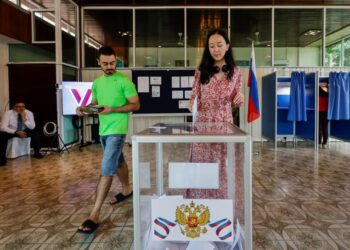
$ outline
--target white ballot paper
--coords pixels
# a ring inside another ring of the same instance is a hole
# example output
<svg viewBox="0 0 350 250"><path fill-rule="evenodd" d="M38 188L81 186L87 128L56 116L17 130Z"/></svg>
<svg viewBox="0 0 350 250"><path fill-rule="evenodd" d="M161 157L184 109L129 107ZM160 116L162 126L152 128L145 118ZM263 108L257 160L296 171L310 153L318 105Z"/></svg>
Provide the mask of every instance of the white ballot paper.
<svg viewBox="0 0 350 250"><path fill-rule="evenodd" d="M198 112L197 107L197 103L198 99L197 96L196 96L193 103L192 108L192 121L193 125L195 124Z"/></svg>

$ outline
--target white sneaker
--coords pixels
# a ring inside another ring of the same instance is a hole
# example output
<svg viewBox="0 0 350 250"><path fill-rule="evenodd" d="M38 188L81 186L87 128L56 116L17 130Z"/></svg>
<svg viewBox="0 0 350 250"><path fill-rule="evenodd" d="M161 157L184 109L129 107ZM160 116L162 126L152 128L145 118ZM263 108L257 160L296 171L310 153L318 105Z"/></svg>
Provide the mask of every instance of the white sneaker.
<svg viewBox="0 0 350 250"><path fill-rule="evenodd" d="M329 148L328 147L328 145L326 144L322 144L322 148L325 149Z"/></svg>

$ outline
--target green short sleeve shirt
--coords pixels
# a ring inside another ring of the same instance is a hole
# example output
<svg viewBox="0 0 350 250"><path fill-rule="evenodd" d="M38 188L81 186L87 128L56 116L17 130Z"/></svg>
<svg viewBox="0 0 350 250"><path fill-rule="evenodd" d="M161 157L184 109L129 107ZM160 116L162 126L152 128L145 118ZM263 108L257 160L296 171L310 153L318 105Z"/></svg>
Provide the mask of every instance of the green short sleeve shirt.
<svg viewBox="0 0 350 250"><path fill-rule="evenodd" d="M120 72L115 72L114 74L109 76L103 75L99 77L93 82L92 89L92 99L97 101L97 105L104 105L116 108L127 104L127 98L133 97L137 96L137 92L135 86L131 80L127 76ZM106 135L119 134L128 134L128 123L129 113L115 113L103 114L99 114L99 134L102 136Z"/></svg>

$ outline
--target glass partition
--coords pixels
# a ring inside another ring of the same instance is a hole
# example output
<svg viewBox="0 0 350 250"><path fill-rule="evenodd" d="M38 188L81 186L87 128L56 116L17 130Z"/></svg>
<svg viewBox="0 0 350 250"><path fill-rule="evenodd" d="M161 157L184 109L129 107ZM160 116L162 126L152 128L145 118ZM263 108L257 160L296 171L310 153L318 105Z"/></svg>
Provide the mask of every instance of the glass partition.
<svg viewBox="0 0 350 250"><path fill-rule="evenodd" d="M322 51L323 9L275 9L275 43L274 66L322 66Z"/></svg>
<svg viewBox="0 0 350 250"><path fill-rule="evenodd" d="M227 31L228 23L228 13L227 9L187 9L187 56L188 66L193 66L195 67L199 65L205 45L207 33L210 29L217 28L221 28Z"/></svg>
<svg viewBox="0 0 350 250"><path fill-rule="evenodd" d="M349 9L326 9L326 49L325 66L350 66L350 22Z"/></svg>
<svg viewBox="0 0 350 250"><path fill-rule="evenodd" d="M84 46L85 57L84 59L85 67L98 67L96 59L98 49L103 45L107 45L112 46L117 54L118 59L117 62L117 67L133 67L133 18L131 9L121 9L117 10L113 9L105 10L97 9L99 10L84 10L83 14Z"/></svg>
<svg viewBox="0 0 350 250"><path fill-rule="evenodd" d="M231 44L234 50L234 54L237 65L242 66L249 66L249 62L251 55L251 46L253 42L255 49L256 66L271 66L271 48L272 44L271 39L272 38L271 34L271 9L231 9Z"/></svg>
<svg viewBox="0 0 350 250"><path fill-rule="evenodd" d="M54 44L44 44L46 45L40 44L36 45L22 44L9 44L9 62L54 62L55 60L55 49Z"/></svg>
<svg viewBox="0 0 350 250"><path fill-rule="evenodd" d="M62 58L63 62L68 63L73 65L77 65L77 39L76 41L77 34L77 30L76 25L77 21L76 10L76 6L68 0L61 0L61 19L62 41Z"/></svg>
<svg viewBox="0 0 350 250"><path fill-rule="evenodd" d="M55 13L52 11L43 11L39 10L41 11L35 11L33 12L32 21L33 22L32 27L32 38L33 42L42 43L54 43L55 41Z"/></svg>
<svg viewBox="0 0 350 250"><path fill-rule="evenodd" d="M148 9L146 10L136 10L136 50L135 54L136 58L135 67L181 67L185 66L184 57L184 9Z"/></svg>

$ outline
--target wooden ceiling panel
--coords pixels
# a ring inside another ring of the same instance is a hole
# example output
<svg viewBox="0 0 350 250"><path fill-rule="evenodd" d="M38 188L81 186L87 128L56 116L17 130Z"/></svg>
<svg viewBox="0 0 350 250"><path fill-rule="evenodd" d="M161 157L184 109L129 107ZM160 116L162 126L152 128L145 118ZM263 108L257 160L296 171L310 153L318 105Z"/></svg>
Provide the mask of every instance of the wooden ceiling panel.
<svg viewBox="0 0 350 250"><path fill-rule="evenodd" d="M210 5L215 6L233 6L237 5L248 6L271 5L277 6L279 5L284 6L288 5L301 6L307 5L311 6L316 5L350 5L350 0L117 0L80 0L79 2L81 6L87 6L91 5L100 6L161 6L206 6ZM47 0L38 0L41 1L49 1Z"/></svg>

